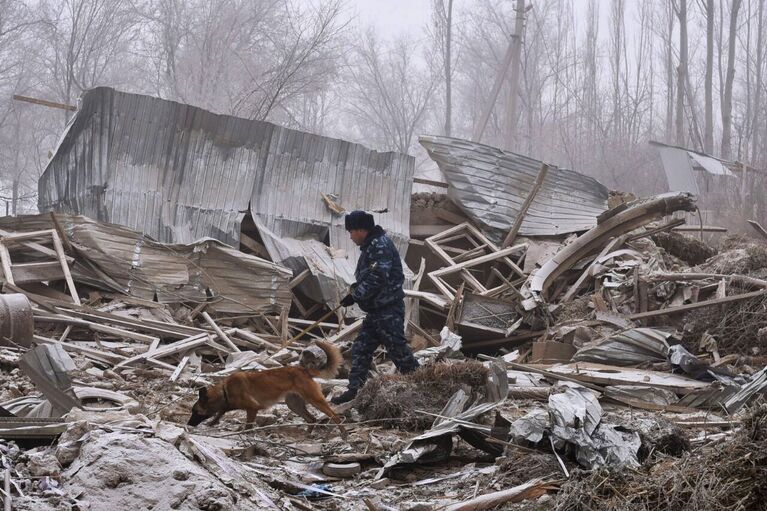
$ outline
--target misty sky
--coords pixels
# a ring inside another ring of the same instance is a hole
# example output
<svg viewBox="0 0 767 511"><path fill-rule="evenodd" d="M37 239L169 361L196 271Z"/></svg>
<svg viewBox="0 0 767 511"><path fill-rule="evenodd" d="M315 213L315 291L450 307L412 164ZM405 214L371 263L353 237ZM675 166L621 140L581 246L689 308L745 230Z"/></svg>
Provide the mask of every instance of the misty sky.
<svg viewBox="0 0 767 511"><path fill-rule="evenodd" d="M431 4L430 0L348 0L348 6L359 14L359 22L362 27L373 25L382 35L393 36L405 32L417 37L424 29L425 25L429 23L430 19Z"/></svg>

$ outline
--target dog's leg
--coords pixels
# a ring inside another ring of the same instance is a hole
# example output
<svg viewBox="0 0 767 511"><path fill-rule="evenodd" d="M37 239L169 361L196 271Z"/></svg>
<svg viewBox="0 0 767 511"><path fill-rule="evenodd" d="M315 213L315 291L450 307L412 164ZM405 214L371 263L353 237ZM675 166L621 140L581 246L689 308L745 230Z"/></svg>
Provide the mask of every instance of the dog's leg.
<svg viewBox="0 0 767 511"><path fill-rule="evenodd" d="M345 441L347 438L347 433L341 422L340 418L335 413L323 396L320 385L316 382L312 380L312 385L308 385L302 394L303 399L329 417L338 426L341 436Z"/></svg>
<svg viewBox="0 0 767 511"><path fill-rule="evenodd" d="M245 430L254 426L256 417L258 412L262 409L262 405L256 399L251 396L246 396L245 399L247 402L246 414L247 414L245 423L240 430Z"/></svg>
<svg viewBox="0 0 767 511"><path fill-rule="evenodd" d="M225 412L226 411L220 411L215 414L213 418L208 424L210 427L217 425L223 416Z"/></svg>
<svg viewBox="0 0 767 511"><path fill-rule="evenodd" d="M290 410L304 419L309 425L308 432L311 433L315 427L316 419L306 408L304 399L298 394L291 393L285 396L285 403Z"/></svg>

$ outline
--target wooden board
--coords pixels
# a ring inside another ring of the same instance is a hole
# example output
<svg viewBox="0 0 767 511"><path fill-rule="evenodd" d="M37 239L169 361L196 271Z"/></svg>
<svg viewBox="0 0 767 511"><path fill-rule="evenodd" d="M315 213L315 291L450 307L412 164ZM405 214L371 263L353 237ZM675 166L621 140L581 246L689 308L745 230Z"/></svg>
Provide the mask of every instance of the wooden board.
<svg viewBox="0 0 767 511"><path fill-rule="evenodd" d="M666 389L679 394L686 394L709 386L710 384L681 376L663 372L611 366L607 365L590 363L571 363L552 366L546 369L551 373L568 376L577 380L602 385L638 385Z"/></svg>

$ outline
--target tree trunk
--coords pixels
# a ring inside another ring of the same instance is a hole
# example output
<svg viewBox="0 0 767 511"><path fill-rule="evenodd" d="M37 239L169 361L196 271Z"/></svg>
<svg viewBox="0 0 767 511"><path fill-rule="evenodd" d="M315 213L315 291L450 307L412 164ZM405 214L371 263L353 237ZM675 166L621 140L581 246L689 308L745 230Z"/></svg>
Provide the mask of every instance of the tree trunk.
<svg viewBox="0 0 767 511"><path fill-rule="evenodd" d="M736 36L738 12L741 6L742 0L733 0L729 26L728 53L727 69L724 90L724 100L722 106L722 132L721 157L728 160L731 156L732 104L732 97L735 72L735 51L737 40Z"/></svg>
<svg viewBox="0 0 767 511"><path fill-rule="evenodd" d="M714 0L706 0L706 59L705 82L705 119L704 152L712 155L714 150L713 110L713 70L714 48L714 25L715 7Z"/></svg>
<svg viewBox="0 0 767 511"><path fill-rule="evenodd" d="M452 16L453 0L448 0L446 16L445 60L445 89L446 93L445 118L445 136L452 136L452 61L451 63L452 55L451 47L452 45Z"/></svg>
<svg viewBox="0 0 767 511"><path fill-rule="evenodd" d="M513 151L515 144L515 135L517 119L517 111L519 84L521 69L521 51L524 40L524 30L525 0L516 0L515 19L515 32L513 36L514 47L512 55L508 110L507 119L506 148Z"/></svg>
<svg viewBox="0 0 767 511"><path fill-rule="evenodd" d="M672 7L669 5L667 9L667 30L664 36L666 48L665 60L666 66L666 86L667 90L666 101L666 124L665 131L666 139L669 143L672 139L674 110L674 84L673 49L672 38L674 27L674 16Z"/></svg>
<svg viewBox="0 0 767 511"><path fill-rule="evenodd" d="M686 86L686 78L688 66L688 49L687 26L687 0L679 0L679 4L677 14L680 24L680 36L679 64L677 70L676 121L676 145L685 146L685 130L684 132L685 116L684 102Z"/></svg>
<svg viewBox="0 0 767 511"><path fill-rule="evenodd" d="M764 47L764 6L765 0L759 0L757 19L757 44L756 67L756 85L754 101L752 124L753 133L751 149L751 164L756 166L759 146L760 116L762 112L761 101L761 93L763 82L763 77L764 71L763 67Z"/></svg>

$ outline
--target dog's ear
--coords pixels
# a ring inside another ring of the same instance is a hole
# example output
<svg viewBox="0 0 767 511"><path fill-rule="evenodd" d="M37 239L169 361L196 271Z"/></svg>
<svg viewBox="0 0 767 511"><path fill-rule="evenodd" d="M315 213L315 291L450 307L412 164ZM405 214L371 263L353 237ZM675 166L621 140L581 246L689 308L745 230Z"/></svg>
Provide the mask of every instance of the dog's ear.
<svg viewBox="0 0 767 511"><path fill-rule="evenodd" d="M205 402L203 401L207 401L208 394L207 389L206 387L201 387L199 390L199 400Z"/></svg>

